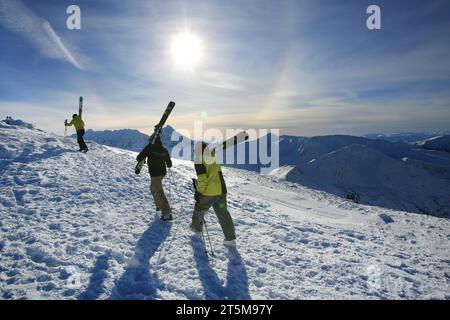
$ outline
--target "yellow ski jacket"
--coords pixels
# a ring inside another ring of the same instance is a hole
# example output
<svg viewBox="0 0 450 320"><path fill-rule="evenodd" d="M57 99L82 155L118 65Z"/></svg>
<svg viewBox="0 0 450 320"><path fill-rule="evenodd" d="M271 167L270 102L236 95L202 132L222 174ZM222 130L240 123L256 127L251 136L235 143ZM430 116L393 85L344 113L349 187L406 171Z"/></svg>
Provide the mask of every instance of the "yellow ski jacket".
<svg viewBox="0 0 450 320"><path fill-rule="evenodd" d="M85 128L85 125L83 121L80 116L76 116L71 122L66 125L70 126L74 125L76 131L77 131L81 130Z"/></svg>
<svg viewBox="0 0 450 320"><path fill-rule="evenodd" d="M215 157L214 153L207 158L203 158L201 164L197 163L195 164L195 168L197 176L197 191L201 194L207 196L216 196L228 193L223 176L220 165Z"/></svg>

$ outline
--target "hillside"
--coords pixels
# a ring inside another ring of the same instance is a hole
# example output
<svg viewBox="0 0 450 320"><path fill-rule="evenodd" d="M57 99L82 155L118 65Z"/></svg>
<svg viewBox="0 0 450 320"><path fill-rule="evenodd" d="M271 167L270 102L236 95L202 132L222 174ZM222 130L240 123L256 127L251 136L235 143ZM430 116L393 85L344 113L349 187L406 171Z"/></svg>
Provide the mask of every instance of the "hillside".
<svg viewBox="0 0 450 320"><path fill-rule="evenodd" d="M393 209L445 217L450 217L450 196L448 192L450 185L449 181L443 180L444 174L433 174L426 168L413 163L407 158L398 160L388 156L384 153L364 145L351 144L342 148L325 154L306 163L295 166L286 166L272 172L274 176L332 193L362 203L381 206ZM442 167L449 172L450 167Z"/></svg>
<svg viewBox="0 0 450 320"><path fill-rule="evenodd" d="M371 139L380 140L385 140L393 142L413 143L417 141L422 140L429 139L437 136L450 134L450 131L445 131L441 132L412 132L396 133L388 134L374 133L363 135L362 137Z"/></svg>
<svg viewBox="0 0 450 320"><path fill-rule="evenodd" d="M0 296L5 299L321 299L394 298L398 299L427 298L449 299L450 258L449 254L450 220L357 204L321 191L243 170L223 168L229 191L229 208L235 221L238 238L238 250L229 250L222 246L222 234L215 216L211 211L207 217L208 228L215 253L214 257L205 257L201 238L192 235L188 227L193 206L191 178L195 175L191 161L176 160L165 184L169 200L173 204L176 218L171 224L157 219L148 188L148 173L134 174L135 153L104 146L89 141L91 151L86 154L79 153L74 138L64 138L31 128L0 122Z"/></svg>
<svg viewBox="0 0 450 320"><path fill-rule="evenodd" d="M360 137L339 135L308 137L281 136L279 142L280 168L274 170L271 175L287 181L293 182L319 190L329 192L344 198L357 196L359 203L379 206L397 210L429 214L444 217L450 217L450 194L446 191L450 189L450 155L445 152L431 152L406 143L381 140L374 140ZM258 170L260 165L242 166L251 170Z"/></svg>
<svg viewBox="0 0 450 320"><path fill-rule="evenodd" d="M419 141L414 143L415 145L427 150L450 152L450 135L444 135L442 136L438 136L431 138Z"/></svg>

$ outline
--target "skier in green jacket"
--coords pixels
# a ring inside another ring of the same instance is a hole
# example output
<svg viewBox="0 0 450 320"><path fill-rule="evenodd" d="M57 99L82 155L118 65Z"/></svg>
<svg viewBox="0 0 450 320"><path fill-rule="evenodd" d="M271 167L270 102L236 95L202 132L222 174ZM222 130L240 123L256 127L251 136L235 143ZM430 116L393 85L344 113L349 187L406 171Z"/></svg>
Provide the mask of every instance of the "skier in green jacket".
<svg viewBox="0 0 450 320"><path fill-rule="evenodd" d="M69 124L66 119L65 123L65 127L74 125L77 135L77 141L79 145L80 149L79 151L81 152L85 152L85 153L89 150L83 138L83 137L85 133L85 129L84 131L85 126L84 122L79 115L73 113L72 120Z"/></svg>
<svg viewBox="0 0 450 320"><path fill-rule="evenodd" d="M220 165L215 156L215 152L204 152L208 145L206 142L198 142L195 148L195 170L198 178L194 181L195 193L194 197L196 202L191 224L190 229L196 233L202 232L204 221L204 216L208 210L212 207L217 217L225 237L223 244L228 247L236 247L236 240L235 227L231 216L227 206L227 189Z"/></svg>

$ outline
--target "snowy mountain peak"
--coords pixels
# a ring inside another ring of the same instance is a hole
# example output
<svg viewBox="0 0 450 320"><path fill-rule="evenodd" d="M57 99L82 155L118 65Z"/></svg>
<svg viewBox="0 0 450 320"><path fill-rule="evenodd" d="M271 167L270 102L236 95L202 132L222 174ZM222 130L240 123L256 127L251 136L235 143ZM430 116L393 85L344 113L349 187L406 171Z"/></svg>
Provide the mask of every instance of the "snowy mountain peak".
<svg viewBox="0 0 450 320"><path fill-rule="evenodd" d="M141 151L149 142L149 135L143 133L135 129L122 129L112 130L96 131L88 128L85 135L85 139L91 140L100 144L137 152ZM164 126L161 137L164 144L170 149L176 142L171 142L171 136L175 130L170 126ZM76 137L75 133L72 137Z"/></svg>
<svg viewBox="0 0 450 320"><path fill-rule="evenodd" d="M18 119L14 119L8 116L5 120L0 120L0 128L7 128L7 126L11 126L17 128L21 128L34 129L35 127L34 125L23 121Z"/></svg>
<svg viewBox="0 0 450 320"><path fill-rule="evenodd" d="M427 150L450 152L450 135L440 135L442 136L438 136L423 140L414 143L415 145Z"/></svg>

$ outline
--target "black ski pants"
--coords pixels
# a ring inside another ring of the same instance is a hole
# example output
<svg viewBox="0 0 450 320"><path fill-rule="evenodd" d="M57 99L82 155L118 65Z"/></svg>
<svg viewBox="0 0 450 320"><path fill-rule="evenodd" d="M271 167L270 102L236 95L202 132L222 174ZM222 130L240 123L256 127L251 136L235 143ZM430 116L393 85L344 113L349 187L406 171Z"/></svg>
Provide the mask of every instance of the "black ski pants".
<svg viewBox="0 0 450 320"><path fill-rule="evenodd" d="M81 151L82 150L88 149L88 148L84 141L83 137L85 133L85 130L83 129L76 131L77 135L77 141L79 145Z"/></svg>

